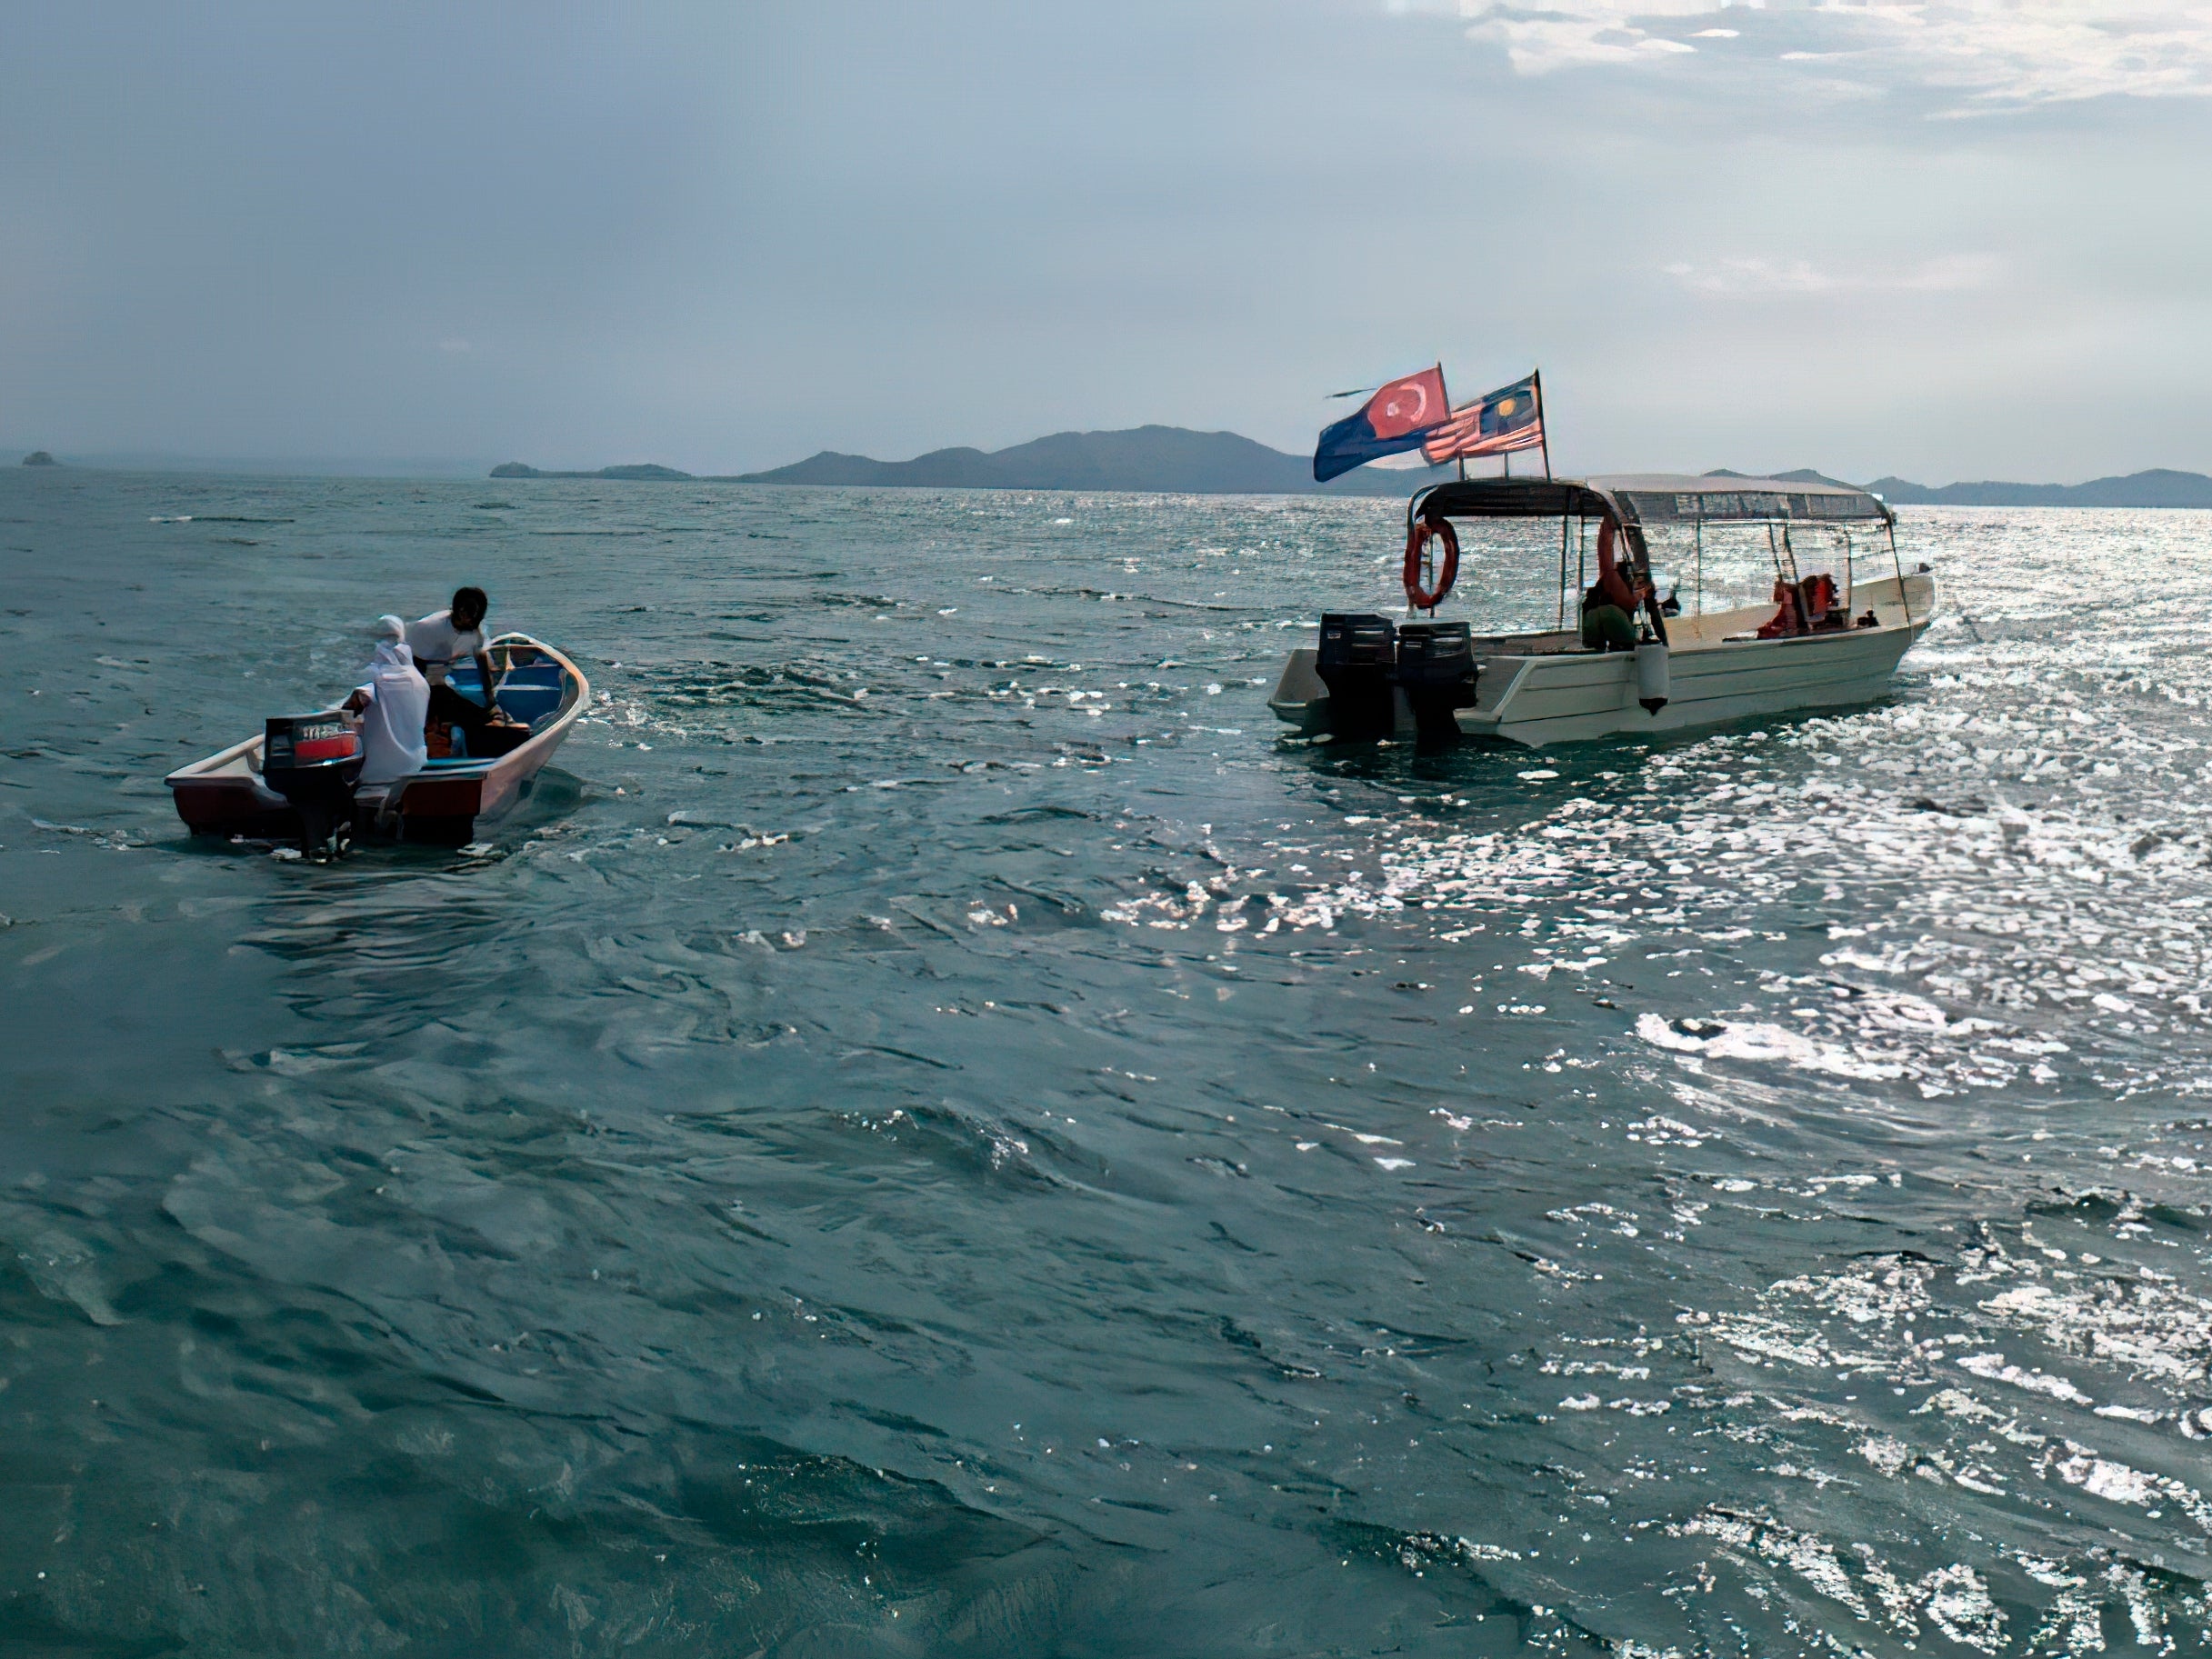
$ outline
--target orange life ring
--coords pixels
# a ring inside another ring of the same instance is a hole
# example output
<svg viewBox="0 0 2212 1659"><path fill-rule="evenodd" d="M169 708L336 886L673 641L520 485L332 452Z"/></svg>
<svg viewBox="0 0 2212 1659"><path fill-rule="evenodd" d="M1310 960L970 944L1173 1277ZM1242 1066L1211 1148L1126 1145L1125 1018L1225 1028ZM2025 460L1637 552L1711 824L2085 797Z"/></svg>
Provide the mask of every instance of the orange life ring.
<svg viewBox="0 0 2212 1659"><path fill-rule="evenodd" d="M1410 607L1433 611L1448 595L1456 582L1460 552L1455 529L1447 520L1425 516L1416 519L1409 528L1401 576ZM1436 585L1432 593L1421 585L1427 545L1432 535L1441 541L1444 552Z"/></svg>

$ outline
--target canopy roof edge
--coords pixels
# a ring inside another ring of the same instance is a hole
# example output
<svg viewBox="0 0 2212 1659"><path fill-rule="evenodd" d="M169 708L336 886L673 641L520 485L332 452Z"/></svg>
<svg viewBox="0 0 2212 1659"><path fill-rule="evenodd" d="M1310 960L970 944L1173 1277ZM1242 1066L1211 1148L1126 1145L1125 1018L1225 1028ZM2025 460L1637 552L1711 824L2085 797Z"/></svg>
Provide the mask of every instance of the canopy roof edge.
<svg viewBox="0 0 2212 1659"><path fill-rule="evenodd" d="M1895 522L1891 509L1870 493L1849 485L1774 479L1653 474L1552 480L1503 477L1446 482L1415 495L1407 513L1445 518L1586 516L1611 517L1630 525L1740 522Z"/></svg>

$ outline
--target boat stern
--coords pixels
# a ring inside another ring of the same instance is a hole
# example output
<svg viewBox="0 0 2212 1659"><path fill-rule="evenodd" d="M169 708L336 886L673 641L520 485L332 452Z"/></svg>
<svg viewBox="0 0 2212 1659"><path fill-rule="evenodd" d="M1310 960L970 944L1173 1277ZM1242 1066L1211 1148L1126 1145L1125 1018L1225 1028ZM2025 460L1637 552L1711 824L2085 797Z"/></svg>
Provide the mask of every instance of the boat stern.
<svg viewBox="0 0 2212 1659"><path fill-rule="evenodd" d="M1292 650L1267 705L1278 719L1303 735L1319 735L1329 731L1331 710L1329 688L1317 673L1317 649L1310 646Z"/></svg>

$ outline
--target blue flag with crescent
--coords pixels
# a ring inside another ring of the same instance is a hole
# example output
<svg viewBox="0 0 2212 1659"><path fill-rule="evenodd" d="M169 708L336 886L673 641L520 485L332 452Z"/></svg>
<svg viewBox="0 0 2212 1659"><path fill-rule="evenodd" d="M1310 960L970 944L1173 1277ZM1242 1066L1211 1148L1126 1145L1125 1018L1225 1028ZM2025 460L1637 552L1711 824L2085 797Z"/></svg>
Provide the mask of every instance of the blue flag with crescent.
<svg viewBox="0 0 2212 1659"><path fill-rule="evenodd" d="M1440 365L1390 382L1377 390L1357 413L1326 428L1319 436L1312 465L1316 482L1324 482L1372 460L1421 447L1430 432L1448 419L1450 411Z"/></svg>

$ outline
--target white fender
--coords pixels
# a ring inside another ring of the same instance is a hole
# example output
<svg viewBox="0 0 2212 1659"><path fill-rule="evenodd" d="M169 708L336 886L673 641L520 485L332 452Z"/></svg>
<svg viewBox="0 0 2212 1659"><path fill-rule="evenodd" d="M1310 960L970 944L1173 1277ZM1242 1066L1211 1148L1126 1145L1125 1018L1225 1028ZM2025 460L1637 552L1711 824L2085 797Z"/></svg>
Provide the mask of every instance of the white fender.
<svg viewBox="0 0 2212 1659"><path fill-rule="evenodd" d="M1634 654L1638 698L1641 705L1655 716L1669 701L1670 685L1668 646L1656 641L1646 641L1636 647Z"/></svg>

